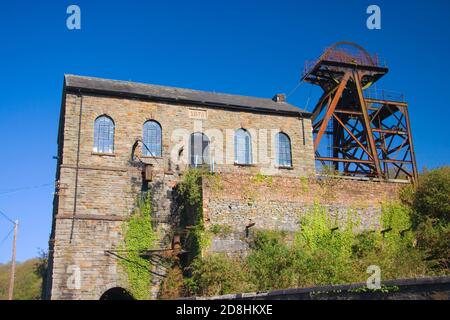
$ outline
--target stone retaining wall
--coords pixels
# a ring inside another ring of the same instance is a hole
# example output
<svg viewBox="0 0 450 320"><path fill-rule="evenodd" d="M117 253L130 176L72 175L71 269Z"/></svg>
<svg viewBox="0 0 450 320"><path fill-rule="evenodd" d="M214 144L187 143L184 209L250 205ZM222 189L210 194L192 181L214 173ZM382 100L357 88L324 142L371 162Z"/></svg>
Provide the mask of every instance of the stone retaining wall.
<svg viewBox="0 0 450 320"><path fill-rule="evenodd" d="M225 226L231 231L226 234L213 236L210 252L244 252L248 249L246 226L254 224L252 229L273 230L293 232L299 229L299 216L307 213L316 203L327 210L332 218L336 220L338 225L346 221L349 214L360 221L361 230L376 230L380 228L381 204L399 200L399 191L405 185L401 183L349 179L328 177L295 178L287 177L252 175L221 174L217 177L203 179L203 210L206 225L210 227L214 225Z"/></svg>

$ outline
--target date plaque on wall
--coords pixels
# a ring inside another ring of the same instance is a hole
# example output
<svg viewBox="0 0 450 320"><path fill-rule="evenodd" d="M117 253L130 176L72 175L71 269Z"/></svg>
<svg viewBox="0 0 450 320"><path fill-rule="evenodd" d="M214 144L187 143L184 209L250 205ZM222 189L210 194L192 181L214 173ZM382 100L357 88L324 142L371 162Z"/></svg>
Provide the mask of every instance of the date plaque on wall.
<svg viewBox="0 0 450 320"><path fill-rule="evenodd" d="M191 119L202 120L206 120L207 118L207 112L206 110L194 109L189 109L189 118Z"/></svg>

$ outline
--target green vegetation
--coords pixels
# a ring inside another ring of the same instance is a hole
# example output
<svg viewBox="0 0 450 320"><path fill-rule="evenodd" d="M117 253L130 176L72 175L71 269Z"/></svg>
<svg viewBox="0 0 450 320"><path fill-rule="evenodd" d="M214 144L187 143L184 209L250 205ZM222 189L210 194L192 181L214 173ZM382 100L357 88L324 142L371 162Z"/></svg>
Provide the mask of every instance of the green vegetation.
<svg viewBox="0 0 450 320"><path fill-rule="evenodd" d="M202 192L202 177L208 177L212 188L217 189L222 188L222 183L219 176L213 175L203 169L190 169L183 174L183 178L177 186L178 204L180 215L180 230L189 230L183 240L185 249L186 248L190 251L184 262L185 268L182 267L178 258L173 258L171 262L172 265L168 268L168 272L161 285L159 297L163 299L169 299L187 295L189 291L189 287L195 283L185 276L192 276L188 267L196 257L202 257L204 252L210 246L212 235L212 231L206 230L203 219ZM219 232L219 228L213 231Z"/></svg>
<svg viewBox="0 0 450 320"><path fill-rule="evenodd" d="M271 176L267 176L260 173L259 173L252 178L252 182L258 184L265 184L269 187L271 187L273 183L273 177Z"/></svg>
<svg viewBox="0 0 450 320"><path fill-rule="evenodd" d="M402 195L402 200L412 208L413 216L413 226L416 236L417 247L426 252L426 258L432 265L433 270L449 270L450 266L450 246L449 242L450 236L450 167L447 166L425 173L421 175L416 189L410 187L405 189Z"/></svg>
<svg viewBox="0 0 450 320"><path fill-rule="evenodd" d="M185 279L186 294L190 295L194 294L204 296L209 296L233 292L247 292L252 291L253 286L249 278L249 268L238 258L229 257L223 254L215 254L213 255L208 255L203 258L197 257L193 262L189 268L191 272L191 276Z"/></svg>
<svg viewBox="0 0 450 320"><path fill-rule="evenodd" d="M383 293L387 293L392 292L399 291L399 287L397 286L388 286L382 285L380 289L370 289L366 286L353 289L350 289L349 292L359 293L368 292L374 293L378 292Z"/></svg>
<svg viewBox="0 0 450 320"><path fill-rule="evenodd" d="M246 292L321 285L365 282L368 276L366 272L368 266L375 265L381 267L383 280L391 279L448 274L450 228L448 224L449 187L448 178L448 170L444 169L422 175L417 188L407 187L402 192L403 203L387 203L382 206L381 224L377 230L360 232L361 226L355 212L349 211L347 221L338 222L330 217L326 208L316 204L305 214L299 217L301 229L293 234L260 230L255 233L249 255L245 257L232 257L222 254L213 254L204 256L197 250L192 262L185 270L184 282L178 281L178 287L183 286L184 295L217 295L240 292ZM203 172L188 173L182 184L186 199L191 199L190 205L195 207L197 214L193 229L217 235L225 232L223 226L213 226L208 232L204 228L201 209L201 191L199 182ZM271 184L264 176L256 176L252 182ZM203 242L200 247L208 243Z"/></svg>
<svg viewBox="0 0 450 320"><path fill-rule="evenodd" d="M401 194L402 203L387 203L382 206L381 227L377 230L360 233L360 223L353 212L349 212L347 221L338 222L330 217L325 208L317 204L299 218L301 229L294 233L257 230L254 235L249 254L244 257L232 257L222 254L204 254L211 242L212 235L225 235L232 231L229 227L216 225L207 230L203 222L201 178L206 176L218 189L222 183L219 178L202 170L190 170L184 174L183 180L178 186L179 202L181 210L181 228L190 230L184 240L184 247L190 251L190 256L183 266L175 258L161 287L160 298L166 299L189 295L200 295L205 296L309 286L363 282L367 279L367 267L371 265L380 266L383 280L449 274L450 252L450 171L449 166L421 174L417 187L406 187ZM150 262L140 256L140 252L154 247L157 236L152 227L151 212L151 197L148 193L145 198L138 201L135 212L124 226L124 259L120 262L128 277L132 294L138 299L148 299L151 280ZM46 267L46 255L17 264L14 299L40 299ZM9 276L9 265L0 265L0 299L7 299ZM263 176L258 176L252 183L271 183ZM396 290L396 288L382 287L381 292ZM357 288L355 292L367 290Z"/></svg>
<svg viewBox="0 0 450 320"><path fill-rule="evenodd" d="M355 218L350 218L336 230L336 222L329 218L326 209L317 204L306 214L300 218L302 229L294 234L295 241L286 241L287 234L271 231L257 231L250 254L245 258L231 258L224 255L211 255L204 258L198 257L191 266L192 276L188 281L190 294L203 295L215 295L249 291L259 291L298 287L363 282L367 279L366 269L370 265L379 265L382 271L383 279L423 276L431 273L428 262L424 260L424 253L413 246L412 232L403 232L408 222L409 211L405 206L393 204L384 205L382 217L383 230L391 230L385 233L377 232L356 233L359 223Z"/></svg>
<svg viewBox="0 0 450 320"><path fill-rule="evenodd" d="M227 225L220 225L216 224L211 226L209 231L213 234L215 235L226 236L233 232L231 226Z"/></svg>
<svg viewBox="0 0 450 320"><path fill-rule="evenodd" d="M450 270L450 246L449 242L450 236L450 223L445 224L441 222L432 219L428 219L416 228L416 235L417 247L424 251L426 254L426 258L431 264L433 269L438 271L441 270Z"/></svg>
<svg viewBox="0 0 450 320"><path fill-rule="evenodd" d="M124 259L120 260L121 265L128 277L131 292L136 299L148 299L150 290L151 274L150 270L151 265L148 259L141 257L142 251L148 250L154 247L157 236L152 226L151 214L152 210L151 203L151 196L149 191L144 198L138 200L137 208L129 220L123 225L124 233Z"/></svg>
<svg viewBox="0 0 450 320"><path fill-rule="evenodd" d="M450 167L446 166L439 169L428 172L420 176L419 183L416 190L412 196L412 204L415 214L416 223L424 222L427 218L436 219L443 223L450 223Z"/></svg>
<svg viewBox="0 0 450 320"><path fill-rule="evenodd" d="M182 181L179 183L177 192L179 197L179 204L181 215L180 228L187 228L189 231L185 241L185 246L189 248L191 260L198 256L201 256L206 248L211 244L211 233L205 229L203 218L202 191L201 180L202 177L210 177L214 184L218 184L217 179L213 175L202 169L191 169L184 173Z"/></svg>
<svg viewBox="0 0 450 320"><path fill-rule="evenodd" d="M41 296L43 280L45 276L47 262L45 256L38 258L30 259L22 263L17 263L16 266L15 284L13 300L39 300ZM0 300L8 300L8 293L10 273L10 264L2 264L0 267Z"/></svg>
<svg viewBox="0 0 450 320"><path fill-rule="evenodd" d="M162 283L158 298L167 300L168 299L173 299L185 296L184 291L185 293L183 274L178 261L173 261L171 268L168 268L168 271Z"/></svg>
<svg viewBox="0 0 450 320"><path fill-rule="evenodd" d="M319 170L320 174L324 176L335 176L339 175L339 173L333 165L322 165Z"/></svg>

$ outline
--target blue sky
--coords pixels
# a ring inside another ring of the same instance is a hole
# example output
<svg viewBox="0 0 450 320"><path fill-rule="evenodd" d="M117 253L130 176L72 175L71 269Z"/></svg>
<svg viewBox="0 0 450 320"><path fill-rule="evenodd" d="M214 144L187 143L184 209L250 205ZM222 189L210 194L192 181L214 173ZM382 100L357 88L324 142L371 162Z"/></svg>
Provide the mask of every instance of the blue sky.
<svg viewBox="0 0 450 320"><path fill-rule="evenodd" d="M414 139L419 167L432 168L450 163L448 136L449 106L448 102L450 65L448 61L450 41L450 2L446 0L410 1L351 0L343 1L233 1L151 1L131 0L123 1L10 1L2 3L0 10L0 210L20 222L17 258L21 260L36 256L39 248L46 248L51 224L53 186L46 185L54 181L57 130L64 72L68 73L265 97L271 97L278 92L290 92L298 83L305 60L317 58L325 48L335 42L344 40L356 42L386 59L391 71L377 86L404 93L409 103ZM79 4L82 14L82 30L72 32L66 28L66 9L71 4ZM366 29L366 8L371 4L378 4L382 11L382 30ZM288 100L299 107L305 106L309 93L309 85L302 85ZM0 248L0 262L8 261L10 254L10 238ZM11 227L5 219L0 218L0 243ZM23 186L29 189L13 192L7 192Z"/></svg>

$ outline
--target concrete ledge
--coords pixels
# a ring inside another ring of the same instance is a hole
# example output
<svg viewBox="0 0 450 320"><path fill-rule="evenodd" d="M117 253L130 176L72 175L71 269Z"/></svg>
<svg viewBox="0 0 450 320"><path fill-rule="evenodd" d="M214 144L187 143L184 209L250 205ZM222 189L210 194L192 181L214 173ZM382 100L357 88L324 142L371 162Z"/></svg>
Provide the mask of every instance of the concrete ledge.
<svg viewBox="0 0 450 320"><path fill-rule="evenodd" d="M110 215L104 215L84 214L76 214L75 216L71 214L66 214L62 215L57 215L56 218L58 220L64 219L85 220L90 220L111 221L123 221L128 219L129 218L124 216Z"/></svg>
<svg viewBox="0 0 450 320"><path fill-rule="evenodd" d="M411 182L407 180L397 179L382 179L378 178L362 177L342 176L336 175L330 175L316 174L316 178L318 179L325 178L337 179L350 180L358 181L375 182L394 183L403 184L411 184Z"/></svg>
<svg viewBox="0 0 450 320"><path fill-rule="evenodd" d="M221 296L207 297L191 297L187 300L450 300L450 276L445 276L441 277L430 277L414 279L404 279L383 281L381 285L389 290L383 291L356 291L367 287L365 283L357 283L346 285L335 285L301 288L294 288L265 292L230 294Z"/></svg>
<svg viewBox="0 0 450 320"><path fill-rule="evenodd" d="M115 167L95 166L88 166L80 165L78 168L80 170L88 170L103 171L122 172L127 172L129 169L125 167ZM65 169L77 169L76 165L63 164L65 165L61 165L60 168Z"/></svg>

